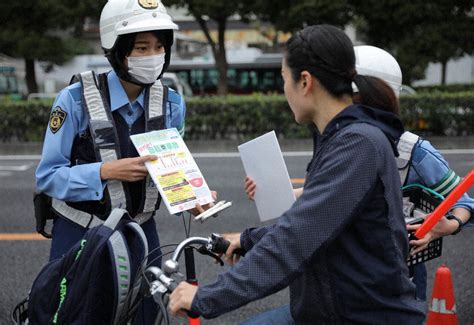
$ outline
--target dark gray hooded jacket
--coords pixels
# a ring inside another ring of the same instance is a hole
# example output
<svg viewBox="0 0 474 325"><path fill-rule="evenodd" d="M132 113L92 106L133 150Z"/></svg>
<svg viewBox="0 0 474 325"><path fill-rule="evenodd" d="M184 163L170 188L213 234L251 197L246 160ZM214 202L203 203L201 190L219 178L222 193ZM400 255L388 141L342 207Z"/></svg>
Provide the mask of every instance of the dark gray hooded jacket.
<svg viewBox="0 0 474 325"><path fill-rule="evenodd" d="M313 157L308 166L303 194L278 220L275 225L248 229L241 234L241 244L249 253L232 268L220 275L215 283L199 287L192 305L192 312L211 318L278 291L289 285L291 313L296 324L421 324L424 318L424 303L415 299L415 287L409 280L406 262L408 251L407 233L402 212L402 203L399 177L395 161L396 142L403 132L402 124L395 115L359 105L352 105L345 109L329 123L322 135L315 133L315 148Z"/></svg>

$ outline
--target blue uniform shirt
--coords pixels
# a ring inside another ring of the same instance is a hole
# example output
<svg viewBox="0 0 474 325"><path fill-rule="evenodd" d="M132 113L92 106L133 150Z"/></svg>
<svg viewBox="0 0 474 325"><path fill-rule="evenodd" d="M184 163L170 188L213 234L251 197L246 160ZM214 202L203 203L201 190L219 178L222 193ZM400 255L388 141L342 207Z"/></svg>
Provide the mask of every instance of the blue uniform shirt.
<svg viewBox="0 0 474 325"><path fill-rule="evenodd" d="M457 184L460 179L449 167L448 163L440 153L433 147L429 141L425 140L419 140L415 146L413 152L410 167L406 184L412 184L417 183L430 188L446 196ZM452 208L462 207L470 211L472 216L474 209L474 199L471 198L465 193L458 202ZM474 218L471 218L467 225L474 226Z"/></svg>
<svg viewBox="0 0 474 325"><path fill-rule="evenodd" d="M81 83L75 83L62 90L57 96L53 105L53 110L60 110L62 118L59 124L54 128L48 126L43 147L42 158L36 171L36 189L54 198L67 201L77 201L98 200L102 198L106 182L100 179L100 170L101 162L71 166L70 156L73 143L76 136L88 130L88 118L82 106L81 89ZM130 103L128 98L115 72L111 70L108 74L108 84L112 111L117 110L127 123L131 126L144 112L144 95L143 90L134 102ZM166 128L176 127L183 137L184 131L184 120L186 109L184 101L180 95L170 89L166 110Z"/></svg>

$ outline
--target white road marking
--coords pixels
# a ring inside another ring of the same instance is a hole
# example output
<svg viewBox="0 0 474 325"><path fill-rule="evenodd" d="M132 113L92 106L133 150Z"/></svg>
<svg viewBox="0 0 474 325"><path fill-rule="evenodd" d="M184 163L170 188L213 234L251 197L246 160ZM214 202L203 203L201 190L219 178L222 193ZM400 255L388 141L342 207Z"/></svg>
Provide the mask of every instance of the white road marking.
<svg viewBox="0 0 474 325"><path fill-rule="evenodd" d="M27 164L25 165L14 166L8 165L0 165L0 171L24 171L29 169L32 165L33 164Z"/></svg>
<svg viewBox="0 0 474 325"><path fill-rule="evenodd" d="M193 157L198 158L233 158L240 157L240 154L237 152L200 152L196 153L192 153ZM13 160L40 160L42 155L0 155L0 160L6 160L4 161ZM449 149L439 150L441 154L454 155L470 154L474 154L474 148L472 149ZM311 151L284 151L283 156L291 157L308 156L312 156L313 152Z"/></svg>

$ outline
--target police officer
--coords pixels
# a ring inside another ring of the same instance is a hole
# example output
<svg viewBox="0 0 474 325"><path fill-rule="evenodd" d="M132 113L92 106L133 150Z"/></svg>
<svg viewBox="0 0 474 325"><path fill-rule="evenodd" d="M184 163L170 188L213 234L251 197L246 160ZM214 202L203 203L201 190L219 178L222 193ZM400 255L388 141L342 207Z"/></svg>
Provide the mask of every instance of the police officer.
<svg viewBox="0 0 474 325"><path fill-rule="evenodd" d="M140 157L129 139L130 134L175 127L184 135L185 104L182 97L173 90L163 86L160 79L169 65L173 40L173 32L177 27L160 1L128 0L109 0L102 10L100 21L101 44L105 54L113 69L107 73L97 76L91 72L82 73L76 82L62 90L55 99L46 133L41 160L36 171L36 189L51 197L54 217L50 260L61 257L84 235L88 228L100 224L115 207L125 207L134 219L140 223L146 235L150 251L159 246L158 234L153 216L160 203L158 192L148 175L144 162L156 159L155 156ZM144 306L148 310L139 316L138 323L151 323L157 308L148 302ZM149 260L161 255L158 250ZM161 261L157 259L153 264L160 265Z"/></svg>
<svg viewBox="0 0 474 325"><path fill-rule="evenodd" d="M398 147L400 155L397 159L402 185L415 184L420 184L433 190L444 196L448 195L462 179L450 168L448 163L438 150L434 148L430 142L408 131L401 136ZM364 45L354 47L356 58L356 68L359 74L377 77L382 79L391 86L397 96L399 96L402 84L402 73L399 64L391 54L377 47ZM474 210L474 200L465 193L461 198L452 208L423 239L410 241L413 246L411 254L415 254L427 247L430 241L448 235L454 235L460 232L464 226L472 226L471 216ZM417 287L417 297L426 301L426 293L427 281L426 268L424 264L415 265L413 281ZM407 225L409 231L417 230L421 225Z"/></svg>

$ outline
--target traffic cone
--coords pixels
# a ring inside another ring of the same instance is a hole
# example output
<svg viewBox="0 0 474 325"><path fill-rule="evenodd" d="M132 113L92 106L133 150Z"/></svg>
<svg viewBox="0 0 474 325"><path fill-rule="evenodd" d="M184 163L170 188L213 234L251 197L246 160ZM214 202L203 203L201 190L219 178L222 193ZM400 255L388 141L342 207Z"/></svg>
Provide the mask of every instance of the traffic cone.
<svg viewBox="0 0 474 325"><path fill-rule="evenodd" d="M456 313L456 308L451 273L448 267L443 264L436 271L434 284L432 294L432 299L429 310L427 322L427 325L457 325L458 321Z"/></svg>

